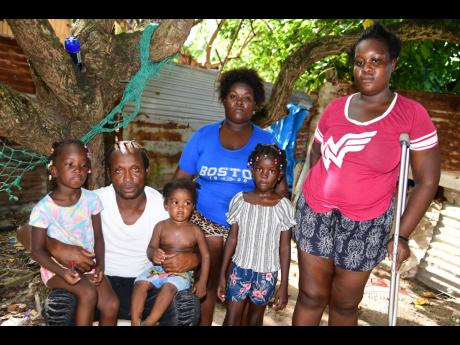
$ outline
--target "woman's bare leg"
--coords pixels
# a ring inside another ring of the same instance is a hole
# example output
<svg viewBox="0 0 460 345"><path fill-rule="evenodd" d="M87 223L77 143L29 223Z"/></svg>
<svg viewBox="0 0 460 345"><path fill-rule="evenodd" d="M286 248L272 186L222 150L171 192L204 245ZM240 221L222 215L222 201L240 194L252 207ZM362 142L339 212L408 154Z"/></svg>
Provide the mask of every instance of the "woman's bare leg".
<svg viewBox="0 0 460 345"><path fill-rule="evenodd" d="M212 325L214 310L217 297L217 289L219 280L219 276L222 262L223 248L224 243L223 241L223 237L219 236L211 236L206 238L209 249L211 258L211 264L207 287L207 293L205 297L201 300L201 307L200 326L208 326Z"/></svg>
<svg viewBox="0 0 460 345"><path fill-rule="evenodd" d="M334 265L332 260L323 258L309 254L299 249L298 251L299 271L299 292L293 315L292 325L319 325L323 313L328 303L330 294L331 284L334 273Z"/></svg>
<svg viewBox="0 0 460 345"><path fill-rule="evenodd" d="M363 297L364 289L370 275L371 271L363 272L357 272L349 271L336 267L335 273L332 281L332 285L329 306L329 319L328 324L336 326L343 325L357 325L358 321L358 307Z"/></svg>

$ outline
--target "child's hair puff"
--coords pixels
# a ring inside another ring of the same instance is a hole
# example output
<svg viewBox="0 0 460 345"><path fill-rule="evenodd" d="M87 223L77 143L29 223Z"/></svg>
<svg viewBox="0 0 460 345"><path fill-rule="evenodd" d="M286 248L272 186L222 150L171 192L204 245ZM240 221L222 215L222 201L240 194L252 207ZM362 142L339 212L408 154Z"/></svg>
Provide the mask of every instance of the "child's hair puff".
<svg viewBox="0 0 460 345"><path fill-rule="evenodd" d="M190 194L192 198L193 203L196 204L197 195L196 190L196 183L193 181L183 178L179 179L173 180L165 184L163 190L164 203L166 204L168 199L173 193L175 191L179 189L183 189L188 191Z"/></svg>

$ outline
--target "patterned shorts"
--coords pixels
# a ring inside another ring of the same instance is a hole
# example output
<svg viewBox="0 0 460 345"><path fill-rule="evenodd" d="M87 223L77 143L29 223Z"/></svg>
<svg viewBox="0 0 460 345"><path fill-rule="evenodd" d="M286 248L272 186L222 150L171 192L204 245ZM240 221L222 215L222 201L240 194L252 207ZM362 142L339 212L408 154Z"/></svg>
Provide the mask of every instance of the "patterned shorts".
<svg viewBox="0 0 460 345"><path fill-rule="evenodd" d="M159 288L166 283L170 283L176 287L178 291L187 289L191 286L192 276L192 272L174 273L166 273L161 266L152 265L147 269L135 279L134 284L138 281L147 281L157 288Z"/></svg>
<svg viewBox="0 0 460 345"><path fill-rule="evenodd" d="M266 305L272 297L276 287L278 272L266 273L255 272L250 269L245 269L238 266L232 262L232 269L227 282L226 296L226 300L238 302L245 300L248 297L253 304L260 305Z"/></svg>
<svg viewBox="0 0 460 345"><path fill-rule="evenodd" d="M386 247L391 229L394 210L392 204L382 216L366 221L354 221L341 214L336 208L326 213L315 213L306 202L302 193L297 203L295 217L297 224L293 231L293 238L299 249L313 255L333 260L336 266L350 271L361 272L370 271L384 259L387 253Z"/></svg>
<svg viewBox="0 0 460 345"><path fill-rule="evenodd" d="M218 224L208 219L199 212L196 209L190 218L190 222L196 225L201 228L205 236L205 237L216 236L222 236L225 241L228 236L229 228Z"/></svg>

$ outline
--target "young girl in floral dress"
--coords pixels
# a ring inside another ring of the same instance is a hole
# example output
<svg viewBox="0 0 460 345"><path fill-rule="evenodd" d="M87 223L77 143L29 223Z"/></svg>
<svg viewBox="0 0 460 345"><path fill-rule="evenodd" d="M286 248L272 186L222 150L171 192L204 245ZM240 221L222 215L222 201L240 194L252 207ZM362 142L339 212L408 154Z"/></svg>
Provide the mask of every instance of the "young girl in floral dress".
<svg viewBox="0 0 460 345"><path fill-rule="evenodd" d="M227 311L223 325L241 325L245 303L249 303L247 319L248 325L262 325L264 313L267 305L274 294L277 282L278 270L281 270L281 283L275 295L273 307L276 310L284 309L287 303L288 281L290 258L290 251L291 227L295 225L293 208L289 200L276 192L275 187L283 177L286 164L286 154L274 144L258 144L249 157L248 162L255 185L255 190L248 192L241 192L236 194L231 201L227 215L227 220L231 227L229 235L225 245L223 260L217 294L221 301L227 300Z"/></svg>

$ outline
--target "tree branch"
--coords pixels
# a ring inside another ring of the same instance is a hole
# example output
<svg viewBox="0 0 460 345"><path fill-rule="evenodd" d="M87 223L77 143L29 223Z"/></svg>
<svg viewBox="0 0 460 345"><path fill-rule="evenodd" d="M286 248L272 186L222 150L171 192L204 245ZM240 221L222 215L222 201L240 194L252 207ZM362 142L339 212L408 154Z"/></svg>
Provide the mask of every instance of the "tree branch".
<svg viewBox="0 0 460 345"><path fill-rule="evenodd" d="M107 34L113 34L113 27L116 19L78 19L74 25L71 30L71 34L74 36L80 36L86 31L94 30L94 28Z"/></svg>
<svg viewBox="0 0 460 345"><path fill-rule="evenodd" d="M223 25L226 21L226 19L222 19L218 24L217 28L216 29L213 33L206 47L205 52L206 50L206 55L205 66L210 66L211 64L211 53L213 44L218 35L219 32Z"/></svg>
<svg viewBox="0 0 460 345"><path fill-rule="evenodd" d="M193 23L193 26L196 26L197 25L203 21L203 19L195 19Z"/></svg>
<svg viewBox="0 0 460 345"><path fill-rule="evenodd" d="M193 27L194 19L168 19L161 22L159 26L152 35L150 54L151 61L159 61L179 51L180 48L189 36L191 28ZM161 41L161 45L157 44Z"/></svg>
<svg viewBox="0 0 460 345"><path fill-rule="evenodd" d="M0 121L2 125L0 129L0 135L11 138L20 145L49 156L50 142L61 140L63 136L60 129L66 127L60 122L55 122L53 118L48 119L46 115L41 112L36 101L34 101L28 96L22 94L1 83L0 84Z"/></svg>
<svg viewBox="0 0 460 345"><path fill-rule="evenodd" d="M56 97L67 109L71 109L77 118L89 109L83 105L91 105L91 93L86 82L77 70L56 35L48 20L38 19L9 19L8 23L11 28L18 43L21 48L33 64L37 74L44 83Z"/></svg>
<svg viewBox="0 0 460 345"><path fill-rule="evenodd" d="M234 57L232 58L240 58L243 51L247 46L257 35L257 33L255 33L252 31L253 32L249 32L247 37L246 38L237 55Z"/></svg>
<svg viewBox="0 0 460 345"><path fill-rule="evenodd" d="M241 19L239 23L236 31L230 44L228 48L227 53L221 66L221 70L223 70L224 67L228 60L230 53L235 42L238 36L240 30L242 26L244 19Z"/></svg>
<svg viewBox="0 0 460 345"><path fill-rule="evenodd" d="M110 56L112 52L114 36L112 32L115 20L111 19L106 20L102 19L97 20L91 19L78 19L72 29L73 35L78 37L81 45L81 54L83 63L85 67L85 76L94 87L97 83L99 87L105 88L107 83L113 78L112 69L110 62Z"/></svg>
<svg viewBox="0 0 460 345"><path fill-rule="evenodd" d="M101 91L104 96L110 90L111 97L108 103L104 101L104 108L110 110L120 96L125 85L119 82L129 80L140 67L140 59L139 42L143 31L137 31L135 32L123 33L113 37L113 46L108 59L108 64L109 68L107 78L109 82ZM177 52L186 40L193 25L193 19L177 20L166 19L161 21L158 27L154 32L152 36L150 50L150 56L153 61L159 61ZM114 90L118 97L113 97Z"/></svg>
<svg viewBox="0 0 460 345"><path fill-rule="evenodd" d="M36 71L32 62L30 62L30 68L31 76L35 86L36 90L36 102L38 107L40 107L40 113L45 113L49 115L46 117L51 119L49 120L55 123L61 123L64 121L68 123L72 121L72 110L65 107L65 105L61 104L52 92L38 75ZM68 136L70 135L69 131L70 127L65 125L62 132L63 135Z"/></svg>
<svg viewBox="0 0 460 345"><path fill-rule="evenodd" d="M339 36L323 36L307 43L302 46L285 60L274 86L273 91L269 100L263 109L254 118L255 122L264 127L282 118L287 114L286 103L292 92L295 83L305 70L315 62L329 55L336 55L350 50L353 44L359 36L362 30L355 30ZM424 40L439 40L459 44L460 42L460 28L447 26L439 21L417 20L408 21L386 26L389 30L390 29L403 41Z"/></svg>

